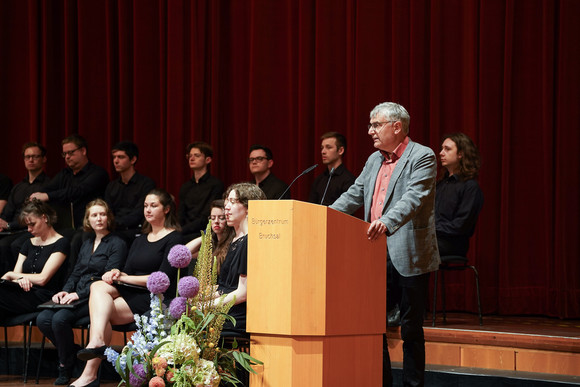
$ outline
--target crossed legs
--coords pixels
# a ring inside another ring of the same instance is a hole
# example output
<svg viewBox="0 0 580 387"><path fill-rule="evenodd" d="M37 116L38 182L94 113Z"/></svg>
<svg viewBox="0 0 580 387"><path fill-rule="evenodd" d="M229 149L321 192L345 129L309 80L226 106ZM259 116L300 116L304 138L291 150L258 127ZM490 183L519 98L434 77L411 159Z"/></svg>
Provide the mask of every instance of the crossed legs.
<svg viewBox="0 0 580 387"><path fill-rule="evenodd" d="M110 344L112 332L112 325L119 325L129 323L133 321L133 314L130 308L126 302L120 295L117 289L103 281L99 281L92 284L89 301L90 326L90 338L86 348L96 348ZM102 360L98 358L88 360L82 374L74 383L74 387L80 387L85 386L97 379L99 368Z"/></svg>

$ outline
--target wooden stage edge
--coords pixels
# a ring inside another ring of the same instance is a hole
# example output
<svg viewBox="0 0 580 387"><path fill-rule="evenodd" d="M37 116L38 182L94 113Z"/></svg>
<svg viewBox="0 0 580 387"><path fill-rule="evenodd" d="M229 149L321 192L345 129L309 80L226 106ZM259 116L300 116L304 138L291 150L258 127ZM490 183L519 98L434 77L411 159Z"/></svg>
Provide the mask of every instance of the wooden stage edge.
<svg viewBox="0 0 580 387"><path fill-rule="evenodd" d="M492 316L484 316L483 326L479 326L476 315L461 313L448 313L447 322L443 323L442 316L439 312L435 327L431 326L431 315L425 322L424 326L426 345L426 364L446 366L479 368L495 370L531 372L575 376L580 376L580 320L562 320L542 317ZM400 328L388 328L387 332L391 361L402 362L402 341L400 335Z"/></svg>

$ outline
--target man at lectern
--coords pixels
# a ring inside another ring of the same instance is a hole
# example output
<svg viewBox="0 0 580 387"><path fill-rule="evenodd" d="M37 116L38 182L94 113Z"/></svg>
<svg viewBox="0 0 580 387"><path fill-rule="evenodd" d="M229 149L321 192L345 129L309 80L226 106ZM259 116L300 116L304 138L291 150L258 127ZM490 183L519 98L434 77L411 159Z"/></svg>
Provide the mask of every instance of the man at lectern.
<svg viewBox="0 0 580 387"><path fill-rule="evenodd" d="M434 218L435 181L437 164L435 155L431 149L414 142L408 137L410 116L403 106L389 101L376 106L371 112L368 132L377 151L369 157L362 172L351 187L329 207L350 214L364 205L365 220L371 222L367 232L368 239L372 241L384 233L387 237L387 280L389 293L399 293L394 299L399 299L401 316L401 336L403 340L403 386L424 386L425 348L423 322L428 293L429 273L438 269L440 261L438 252ZM385 335L383 346L383 386L389 386L393 384L387 344Z"/></svg>

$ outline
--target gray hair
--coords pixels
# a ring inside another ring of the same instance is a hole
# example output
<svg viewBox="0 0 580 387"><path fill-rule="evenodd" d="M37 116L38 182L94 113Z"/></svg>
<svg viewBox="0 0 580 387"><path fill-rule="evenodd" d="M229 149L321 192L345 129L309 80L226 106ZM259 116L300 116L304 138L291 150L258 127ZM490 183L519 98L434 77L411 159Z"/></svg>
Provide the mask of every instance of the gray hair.
<svg viewBox="0 0 580 387"><path fill-rule="evenodd" d="M370 114L370 120L380 114L384 116L386 119L391 120L401 121L404 134L409 134L410 116L406 109L401 105L393 102L384 102L374 107Z"/></svg>

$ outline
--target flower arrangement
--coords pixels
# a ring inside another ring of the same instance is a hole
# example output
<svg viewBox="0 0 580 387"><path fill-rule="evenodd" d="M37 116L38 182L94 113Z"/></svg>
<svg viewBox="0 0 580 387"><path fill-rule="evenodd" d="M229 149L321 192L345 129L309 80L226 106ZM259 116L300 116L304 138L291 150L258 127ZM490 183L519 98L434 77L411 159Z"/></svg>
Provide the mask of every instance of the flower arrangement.
<svg viewBox="0 0 580 387"><path fill-rule="evenodd" d="M193 276L187 276L179 279L180 269L187 267L192 259L190 251L184 245L176 245L169 251L168 260L172 266L178 268L178 280L177 295L171 302L168 308L163 304L163 293L169 288L170 282L166 274L161 272L152 273L149 277L147 287L151 293L151 310L149 316L134 315L138 329L120 353L111 348L106 349L107 360L112 363L126 385L133 387L138 387L147 385L156 387L169 386L217 387L223 381L236 385L241 382L236 378L236 364L253 373L252 365L263 363L242 352L236 351L236 342L233 349L220 348L220 333L227 318L235 324L235 319L227 314L235 300L228 303L214 302L216 298L225 298L216 294L217 277L211 243L211 221L202 237L202 243Z"/></svg>

